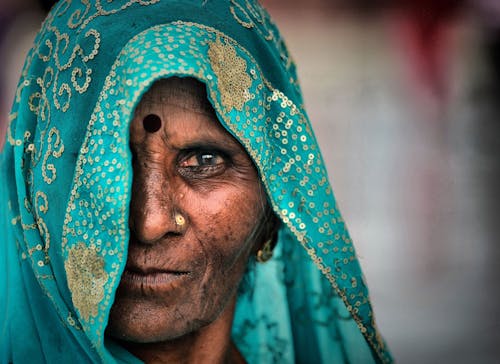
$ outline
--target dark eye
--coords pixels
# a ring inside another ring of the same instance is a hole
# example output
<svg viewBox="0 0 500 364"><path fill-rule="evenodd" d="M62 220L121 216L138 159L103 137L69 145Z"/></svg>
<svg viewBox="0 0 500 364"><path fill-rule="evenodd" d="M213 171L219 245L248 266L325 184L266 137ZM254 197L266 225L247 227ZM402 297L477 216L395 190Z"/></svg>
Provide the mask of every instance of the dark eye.
<svg viewBox="0 0 500 364"><path fill-rule="evenodd" d="M197 167L212 166L216 166L224 163L225 162L224 158L220 155L216 153L210 152L197 152L180 163L181 167Z"/></svg>

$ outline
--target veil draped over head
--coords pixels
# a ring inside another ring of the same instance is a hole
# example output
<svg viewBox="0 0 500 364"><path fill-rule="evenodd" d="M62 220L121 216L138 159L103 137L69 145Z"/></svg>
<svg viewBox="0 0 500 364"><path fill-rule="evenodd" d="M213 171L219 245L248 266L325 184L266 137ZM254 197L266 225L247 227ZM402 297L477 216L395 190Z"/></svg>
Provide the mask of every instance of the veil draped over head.
<svg viewBox="0 0 500 364"><path fill-rule="evenodd" d="M303 106L295 68L279 33L264 10L253 0L62 0L51 10L26 60L13 105L6 144L1 157L0 208L0 266L5 267L0 279L0 361L19 363L137 362L134 357L104 335L109 313L126 261L129 236L128 220L132 175L129 129L134 110L141 97L156 80L173 76L196 78L206 85L207 95L222 125L243 145L255 164L274 211L282 222L273 259L247 272L251 288L239 294L232 336L248 363L390 363L391 357L377 331L364 280L346 227L334 199L322 158Z"/></svg>

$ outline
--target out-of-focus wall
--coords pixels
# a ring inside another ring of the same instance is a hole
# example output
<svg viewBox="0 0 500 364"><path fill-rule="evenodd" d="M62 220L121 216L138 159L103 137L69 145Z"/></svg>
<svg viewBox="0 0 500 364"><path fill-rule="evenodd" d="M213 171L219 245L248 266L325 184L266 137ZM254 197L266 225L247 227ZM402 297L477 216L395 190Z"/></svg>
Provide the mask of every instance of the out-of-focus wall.
<svg viewBox="0 0 500 364"><path fill-rule="evenodd" d="M33 39L43 20L44 14L38 2L34 0L0 0L0 148L4 145L5 133L8 122L8 115L14 98L14 94L24 61L25 56L32 45Z"/></svg>
<svg viewBox="0 0 500 364"><path fill-rule="evenodd" d="M433 10L446 2L386 2L383 8L357 7L353 9L332 1L329 6L308 7L304 1L294 7L277 0L266 0L296 62L306 105L326 161L337 199L351 232L368 281L378 323L399 363L497 363L500 355L500 325L497 287L500 274L499 225L495 202L500 200L500 112L498 103L499 81L494 55L498 53L498 28L490 20L486 22L476 3L452 2L454 8Z"/></svg>

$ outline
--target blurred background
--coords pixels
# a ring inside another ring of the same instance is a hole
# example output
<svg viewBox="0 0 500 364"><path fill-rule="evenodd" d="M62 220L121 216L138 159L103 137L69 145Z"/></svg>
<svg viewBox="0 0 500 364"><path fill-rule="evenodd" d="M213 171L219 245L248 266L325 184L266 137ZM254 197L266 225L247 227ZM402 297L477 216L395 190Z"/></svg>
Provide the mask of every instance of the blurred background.
<svg viewBox="0 0 500 364"><path fill-rule="evenodd" d="M500 0L262 0L280 28L297 65L306 105L324 155L336 195L355 242L370 288L378 324L398 363L500 363L500 292L500 218L496 210L500 197ZM0 0L0 130L4 132L16 84L26 53L52 1L30 0Z"/></svg>

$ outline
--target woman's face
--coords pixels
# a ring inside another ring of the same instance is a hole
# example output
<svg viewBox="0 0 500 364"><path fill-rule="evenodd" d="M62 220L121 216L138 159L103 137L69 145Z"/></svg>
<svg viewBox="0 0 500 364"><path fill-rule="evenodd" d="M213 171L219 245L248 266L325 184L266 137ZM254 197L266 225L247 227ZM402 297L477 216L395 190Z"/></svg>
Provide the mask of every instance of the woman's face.
<svg viewBox="0 0 500 364"><path fill-rule="evenodd" d="M142 343L172 340L194 331L214 321L233 299L251 253L262 243L249 238L262 215L262 198L260 184L255 167L244 149L219 123L206 98L204 88L195 80L174 78L157 82L143 98L136 111L130 130L130 144L133 155L134 176L129 221L131 233L127 263L111 312L107 334L119 339Z"/></svg>

